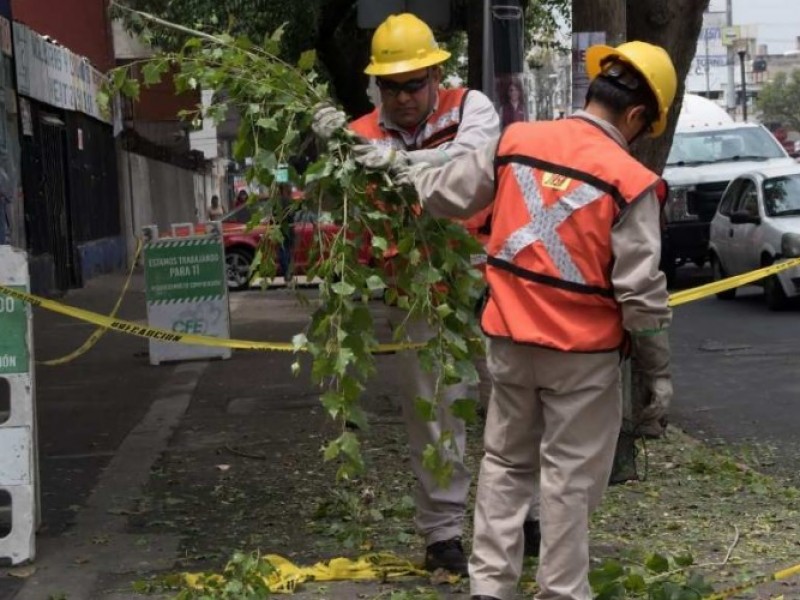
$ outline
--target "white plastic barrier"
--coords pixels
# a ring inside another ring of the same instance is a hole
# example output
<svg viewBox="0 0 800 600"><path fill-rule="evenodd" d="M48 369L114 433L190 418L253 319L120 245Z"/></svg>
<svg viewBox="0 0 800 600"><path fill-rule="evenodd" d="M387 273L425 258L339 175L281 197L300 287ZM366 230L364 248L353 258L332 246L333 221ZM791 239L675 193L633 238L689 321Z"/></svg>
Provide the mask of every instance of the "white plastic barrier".
<svg viewBox="0 0 800 600"><path fill-rule="evenodd" d="M153 226L144 229L144 261L148 325L154 327L187 334L197 334L225 338L230 338L230 313L222 233L220 223L208 223L205 235L159 238L157 228ZM165 361L232 357L231 349L166 342L149 339L150 364L157 365Z"/></svg>
<svg viewBox="0 0 800 600"><path fill-rule="evenodd" d="M39 520L38 501L38 467L36 443L36 411L35 406L31 306L22 301L0 294L0 381L0 397L9 394L3 403L6 410L0 413L0 501L5 505L10 498L10 530L0 541L0 559L16 564L35 559L35 531ZM0 246L0 284L29 292L29 279L26 253L9 246Z"/></svg>

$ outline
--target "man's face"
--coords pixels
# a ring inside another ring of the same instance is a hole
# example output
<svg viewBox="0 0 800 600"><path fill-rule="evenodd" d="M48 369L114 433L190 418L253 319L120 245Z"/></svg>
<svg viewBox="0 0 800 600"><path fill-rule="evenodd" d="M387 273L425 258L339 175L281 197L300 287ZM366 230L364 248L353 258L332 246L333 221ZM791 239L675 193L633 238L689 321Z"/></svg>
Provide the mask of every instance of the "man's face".
<svg viewBox="0 0 800 600"><path fill-rule="evenodd" d="M392 122L401 127L409 129L413 129L425 119L433 108L440 80L440 70L433 67L404 73L376 78L380 90L382 106L385 114Z"/></svg>

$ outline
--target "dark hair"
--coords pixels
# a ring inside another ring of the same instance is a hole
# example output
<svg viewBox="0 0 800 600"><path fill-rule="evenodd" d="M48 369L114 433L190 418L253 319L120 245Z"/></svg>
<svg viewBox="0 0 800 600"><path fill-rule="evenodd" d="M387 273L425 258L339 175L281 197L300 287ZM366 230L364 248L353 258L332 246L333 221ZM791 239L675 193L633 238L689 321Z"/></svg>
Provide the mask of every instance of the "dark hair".
<svg viewBox="0 0 800 600"><path fill-rule="evenodd" d="M586 104L593 102L600 104L617 116L621 116L629 108L640 105L644 105L645 109L644 117L648 124L654 123L659 117L658 103L655 95L645 80L637 72L636 77L638 81L637 89L631 89L612 78L601 75L596 77L590 84L586 97Z"/></svg>

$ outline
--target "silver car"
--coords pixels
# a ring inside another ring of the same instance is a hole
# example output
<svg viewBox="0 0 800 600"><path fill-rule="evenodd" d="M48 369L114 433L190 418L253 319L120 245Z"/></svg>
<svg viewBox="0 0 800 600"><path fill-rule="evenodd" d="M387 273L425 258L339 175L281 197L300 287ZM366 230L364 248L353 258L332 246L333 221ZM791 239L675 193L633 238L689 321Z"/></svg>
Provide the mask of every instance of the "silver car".
<svg viewBox="0 0 800 600"><path fill-rule="evenodd" d="M724 193L711 223L709 249L714 278L719 279L748 272L790 258L800 257L800 165L763 167L739 176L731 181ZM786 306L791 298L800 296L800 267L786 270L761 282L764 288L766 303L770 309L777 310ZM733 299L736 294L736 288L717 294L720 299Z"/></svg>

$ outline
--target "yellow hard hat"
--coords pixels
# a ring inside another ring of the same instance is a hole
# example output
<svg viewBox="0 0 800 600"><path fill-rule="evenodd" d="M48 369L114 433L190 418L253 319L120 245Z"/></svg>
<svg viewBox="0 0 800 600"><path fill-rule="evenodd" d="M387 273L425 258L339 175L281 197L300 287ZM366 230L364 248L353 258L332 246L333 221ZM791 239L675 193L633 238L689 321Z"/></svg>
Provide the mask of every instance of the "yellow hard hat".
<svg viewBox="0 0 800 600"><path fill-rule="evenodd" d="M369 75L384 76L410 72L444 62L450 57L450 53L439 48L432 31L428 25L410 12L389 16L376 30L372 38L370 63L364 72Z"/></svg>
<svg viewBox="0 0 800 600"><path fill-rule="evenodd" d="M622 44L616 48L603 45L597 45L589 47L586 52L586 70L591 81L600 74L604 65L608 59L616 59L630 66L643 76L653 93L658 103L659 114L651 129L650 137L657 137L662 134L666 127L667 115L676 93L677 87L677 77L674 66L668 54L662 47L640 41L633 41Z"/></svg>

